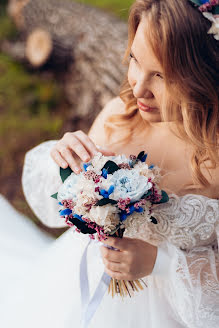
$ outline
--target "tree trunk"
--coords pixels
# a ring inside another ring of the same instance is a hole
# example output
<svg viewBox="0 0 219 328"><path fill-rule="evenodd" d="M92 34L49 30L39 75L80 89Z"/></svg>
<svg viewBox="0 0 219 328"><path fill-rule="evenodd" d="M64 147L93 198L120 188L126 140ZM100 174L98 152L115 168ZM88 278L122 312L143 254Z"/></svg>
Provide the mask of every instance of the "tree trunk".
<svg viewBox="0 0 219 328"><path fill-rule="evenodd" d="M120 85L126 73L127 69L122 63L123 56L127 42L127 24L114 16L96 8L73 2L69 0L23 0L16 12L16 3L21 0L11 0L9 6L13 7L12 1L14 5L14 15L11 14L21 33L20 48L22 42L25 49L20 51L31 66L53 71L55 78L59 80L61 87L63 87L65 95L70 107L66 129L77 129L81 128L87 130L94 118L107 101L119 94ZM13 56L13 49L16 46L11 44L11 53ZM39 30L41 33L39 37Z"/></svg>

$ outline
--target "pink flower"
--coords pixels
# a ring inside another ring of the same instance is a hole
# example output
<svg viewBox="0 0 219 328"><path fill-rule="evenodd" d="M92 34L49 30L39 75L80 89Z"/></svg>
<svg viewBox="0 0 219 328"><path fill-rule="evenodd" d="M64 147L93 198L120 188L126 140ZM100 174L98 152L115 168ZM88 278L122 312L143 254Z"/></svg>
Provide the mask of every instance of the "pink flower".
<svg viewBox="0 0 219 328"><path fill-rule="evenodd" d="M118 208L122 209L120 210L125 210L127 205L130 204L130 198L128 198L124 199L120 198L117 204Z"/></svg>

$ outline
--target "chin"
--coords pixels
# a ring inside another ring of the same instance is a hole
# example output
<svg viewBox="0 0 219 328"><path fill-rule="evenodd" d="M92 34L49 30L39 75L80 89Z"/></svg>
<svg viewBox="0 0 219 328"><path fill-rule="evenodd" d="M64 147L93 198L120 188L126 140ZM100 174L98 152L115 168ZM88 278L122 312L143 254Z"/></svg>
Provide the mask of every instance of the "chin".
<svg viewBox="0 0 219 328"><path fill-rule="evenodd" d="M140 110L139 112L141 117L143 117L141 118L149 123L157 123L162 122L161 116L160 113L152 113L144 112Z"/></svg>

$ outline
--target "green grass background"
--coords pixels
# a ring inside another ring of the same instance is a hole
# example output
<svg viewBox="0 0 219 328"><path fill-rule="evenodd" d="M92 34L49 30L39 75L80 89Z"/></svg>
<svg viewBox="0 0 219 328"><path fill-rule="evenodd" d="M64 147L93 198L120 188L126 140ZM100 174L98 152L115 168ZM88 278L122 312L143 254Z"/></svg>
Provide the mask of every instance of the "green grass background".
<svg viewBox="0 0 219 328"><path fill-rule="evenodd" d="M63 99L62 91L54 77L47 72L46 74L36 70L32 71L23 65L15 61L7 55L0 53L0 193L4 194L12 203L16 208L29 216L33 220L38 223L38 221L28 207L23 196L20 184L21 173L24 155L27 150L47 139L58 139L61 135L61 130L65 117L65 113L68 109ZM125 21L128 16L128 10L134 0L78 0L78 2L98 7L115 14ZM0 43L4 40L16 41L17 33L15 26L7 15L6 7L7 1L1 0L0 5Z"/></svg>
<svg viewBox="0 0 219 328"><path fill-rule="evenodd" d="M133 2L133 0L120 0L122 1L116 0L77 0L77 2L87 4L101 8L105 10L113 13L121 18L126 20L128 16L128 12L130 7Z"/></svg>

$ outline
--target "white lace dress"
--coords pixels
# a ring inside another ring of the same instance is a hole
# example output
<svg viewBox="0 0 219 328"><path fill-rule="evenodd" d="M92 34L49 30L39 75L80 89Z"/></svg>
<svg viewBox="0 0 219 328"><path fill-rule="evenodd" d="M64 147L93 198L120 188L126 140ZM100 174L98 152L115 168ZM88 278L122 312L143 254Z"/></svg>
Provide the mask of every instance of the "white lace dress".
<svg viewBox="0 0 219 328"><path fill-rule="evenodd" d="M181 197L172 194L168 203L155 206L153 216L157 217L158 225L150 224L139 231L134 230L132 236L129 232L125 235L141 238L158 246L158 254L154 269L151 275L143 278L148 287L133 297L122 299L118 297L113 298L106 292L89 324L89 328L134 328L177 328L181 327L196 328L219 328L219 260L218 247L219 225L219 201L198 195L189 194ZM76 233L71 228L50 245L29 272L28 276L9 290L0 310L0 326L6 328L74 328L79 328L84 307L81 303L80 276L79 268L84 251L90 239L86 236ZM55 192L60 184L58 168L50 158L49 152L55 141L51 141L42 144L30 151L26 157L23 176L23 184L25 196L33 210L42 222L49 226L64 226L58 214L56 201L48 197ZM87 268L90 287L90 296L94 293L104 270L99 251L99 245L92 241L88 246L87 257Z"/></svg>

